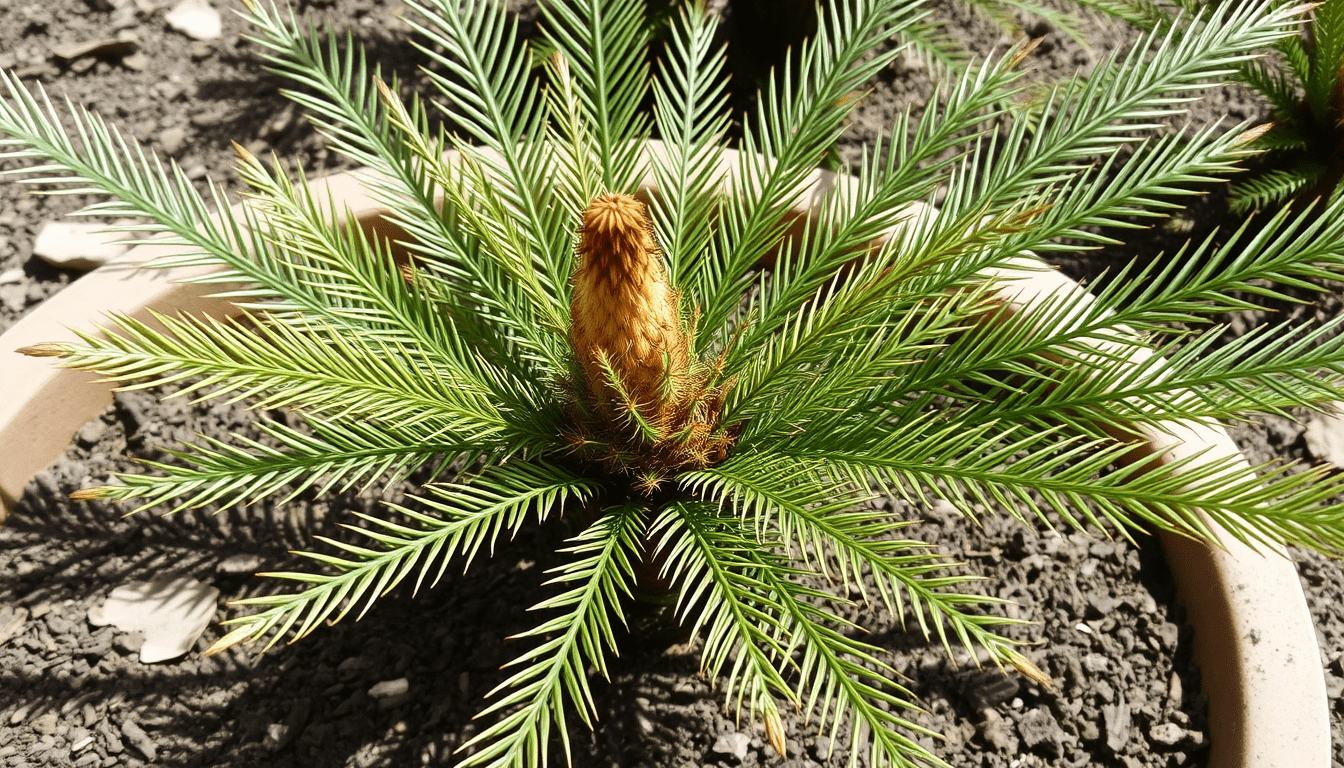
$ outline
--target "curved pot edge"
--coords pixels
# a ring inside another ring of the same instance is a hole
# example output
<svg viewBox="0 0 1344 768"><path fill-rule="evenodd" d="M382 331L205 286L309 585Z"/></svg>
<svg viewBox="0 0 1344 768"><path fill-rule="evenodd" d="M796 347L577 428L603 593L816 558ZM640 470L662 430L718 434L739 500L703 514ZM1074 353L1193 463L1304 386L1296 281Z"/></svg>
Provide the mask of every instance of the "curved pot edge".
<svg viewBox="0 0 1344 768"><path fill-rule="evenodd" d="M1212 520L1203 518L1223 546L1215 549L1176 533L1159 532L1163 550L1190 624L1195 627L1194 654L1209 707L1210 768L1322 768L1331 765L1331 737L1327 694L1313 620L1293 561L1282 547L1252 548L1233 538ZM1197 422L1165 422L1160 426L1137 426L1132 430L1146 441L1145 453L1160 453L1160 462L1188 461L1192 467L1230 460L1238 471L1249 468L1246 459L1224 428ZM1086 292L1085 288L1055 270L1035 268L1016 273L1001 270L999 296L1018 311L1034 303L1051 301L1066 293ZM1149 354L1142 352L1130 356L1138 361Z"/></svg>
<svg viewBox="0 0 1344 768"><path fill-rule="evenodd" d="M1195 652L1210 709L1210 768L1329 768L1330 736L1326 693L1313 624L1292 560L1281 554L1259 554L1233 540L1219 551L1178 536L1165 535L1162 544L1195 633ZM81 277L0 335L0 428L0 525L29 479L61 456L82 424L99 415L111 400L110 385L96 383L90 374L55 367L50 360L15 356L14 350L31 344L75 339L69 328L92 328L108 312L121 312L149 321L149 309L195 311L230 307L224 300L208 297L211 287L177 282L185 273L134 267L165 252L163 246L142 244L119 259ZM355 173L343 173L309 183L321 197L330 196L366 224L384 210ZM1005 301L1023 304L1052 291L1085 290L1055 271L1038 270L1018 276L1001 291ZM1185 444L1170 434L1149 436L1156 447L1173 440L1180 445L1172 454L1238 451L1224 431L1204 429L1184 433ZM804 213L822 189L845 183L846 179L820 170L800 189L795 210ZM651 177L643 187L653 190Z"/></svg>

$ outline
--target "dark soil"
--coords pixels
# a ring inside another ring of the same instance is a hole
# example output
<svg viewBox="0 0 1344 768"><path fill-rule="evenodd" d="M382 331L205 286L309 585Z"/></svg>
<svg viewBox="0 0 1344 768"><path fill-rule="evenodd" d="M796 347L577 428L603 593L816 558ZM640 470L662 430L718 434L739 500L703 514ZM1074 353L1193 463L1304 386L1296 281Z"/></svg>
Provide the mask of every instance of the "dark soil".
<svg viewBox="0 0 1344 768"><path fill-rule="evenodd" d="M220 588L222 601L265 592L275 584L248 574L293 564L288 552L354 511L374 509L378 499L355 495L160 517L151 512L126 520L110 504L67 501L69 491L105 482L109 472L130 469L126 455L152 459L177 440L245 428L252 415L239 407L158 403L152 394L127 394L82 430L65 456L34 479L0 537L0 765L391 766L452 763L452 752L477 730L471 719L523 645L500 640L530 627L554 551L571 532L564 522L519 534L469 571L415 597L398 588L359 622L348 620L262 656L235 650L207 659L198 652L223 633L217 625L180 661L140 665L135 638L85 620L115 585L171 572L186 573ZM926 522L917 534L989 578L984 589L1016 602L1009 614L1036 622L1013 630L1031 658L1058 681L1053 691L975 664L959 649L956 665L912 629L854 609L928 711L918 721L947 735L936 751L956 766L1181 766L1202 764L1203 707L1188 641L1155 540L1127 544L1031 531L1002 515L986 514L982 531L942 509L893 509ZM230 140L300 160L311 176L346 166L290 108L228 11L222 39L197 43L167 28L156 0L0 0L0 65L102 114L154 149L183 131L176 158L194 179L207 170L229 188ZM758 725L734 720L698 669L698 656L659 615L635 609L609 684L595 685L602 717L595 732L572 731L578 766L827 765L828 741L806 725L787 718L788 759L775 757ZM52 269L30 255L37 227L87 204L88 198L31 196L16 185L0 185L0 274L18 267L23 277L0 287L0 332L76 276ZM1330 689L1337 761L1343 761L1344 625L1334 608L1344 599L1344 568L1314 555L1294 552L1316 616ZM371 57L414 81L415 53L403 42L397 0L323 0L302 5L304 13L352 30L372 48ZM901 109L927 95L932 75L914 60L884 74L856 115L842 157L848 159ZM1048 29L1035 61L1043 78L1090 67L1123 33L1097 20L1089 50ZM1239 429L1237 436L1252 458L1308 459L1300 425L1277 418ZM147 63L135 70L119 58L60 61L50 51L61 44L114 37L118 30L134 34ZM1261 108L1241 92L1228 91L1201 108L1197 120L1227 114L1235 121L1257 117ZM998 29L959 18L954 26L978 52L1010 42ZM1128 253L1118 251L1066 266L1076 276L1090 276ZM407 695L383 700L368 693L376 683L406 678ZM1146 252L1173 248L1171 233L1159 231L1134 244ZM1219 216L1213 201L1193 209L1196 230ZM1339 310L1335 295L1323 311Z"/></svg>

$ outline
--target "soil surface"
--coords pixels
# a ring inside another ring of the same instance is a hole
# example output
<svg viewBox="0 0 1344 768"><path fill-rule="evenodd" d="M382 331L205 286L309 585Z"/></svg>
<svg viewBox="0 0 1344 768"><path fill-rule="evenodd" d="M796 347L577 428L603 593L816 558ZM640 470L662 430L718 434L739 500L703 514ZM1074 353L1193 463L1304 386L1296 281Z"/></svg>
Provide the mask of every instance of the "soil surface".
<svg viewBox="0 0 1344 768"><path fill-rule="evenodd" d="M161 448L196 435L245 430L253 414L237 406L188 405L153 394L121 394L105 414L82 429L66 455L30 483L20 509L0 532L0 766L396 766L453 763L453 751L476 732L471 719L521 646L500 639L527 629L555 550L571 532L563 522L518 534L489 558L417 596L396 589L360 622L346 621L262 656L235 649L208 659L198 653L222 633L216 623L182 659L150 666L138 662L139 637L92 626L86 616L115 586L168 573L185 573L220 589L222 602L275 588L249 574L292 565L288 549L306 546L352 511L371 510L379 499L355 494L162 517L151 511L126 520L110 504L70 502L67 494L133 468L127 457L163 458ZM1008 614L1036 622L1012 630L1058 685L1050 691L929 646L914 629L854 608L927 711L915 719L948 737L935 751L956 766L1185 766L1203 763L1204 709L1188 640L1155 540L1129 544L1032 531L1002 515L986 514L981 531L944 509L892 509L925 522L916 533L988 577L984 589L1015 602ZM347 167L289 106L226 6L219 39L195 41L167 26L169 4L148 0L0 0L0 66L105 115L129 136L177 160L199 184L208 173L232 192L230 141L297 159L311 175ZM814 727L787 718L788 758L774 756L758 724L736 721L698 670L698 653L656 612L634 612L609 684L595 685L602 717L595 731L573 730L575 766L843 765ZM15 185L0 185L0 332L78 275L51 268L31 254L37 228L92 201L88 198L34 196ZM1339 562L1294 552L1317 623L1330 690L1336 762L1344 762L1344 622L1338 614L1344 578ZM416 53L404 43L398 0L326 0L303 4L301 13L351 31L370 47L370 58L415 84ZM840 156L849 160L901 110L926 98L934 75L907 57L882 76L856 114ZM1125 32L1107 21L1092 20L1086 47L1044 24L1025 24L1045 40L1032 59L1042 79L1091 68ZM1310 461L1301 423L1271 419L1237 428L1238 440L1254 461L1283 457ZM1132 237L1130 246L1063 264L1075 277L1089 277L1136 252L1172 251L1179 241L1167 229ZM1256 119L1263 107L1243 92L1230 89L1200 106L1193 119ZM953 27L976 52L1004 46L1012 36L952 9ZM62 45L133 38L132 53L63 59ZM1196 235L1224 220L1216 193L1186 214ZM1341 310L1338 292L1313 311L1327 316ZM1233 332L1263 318L1234 317ZM734 68L747 81L750 61Z"/></svg>

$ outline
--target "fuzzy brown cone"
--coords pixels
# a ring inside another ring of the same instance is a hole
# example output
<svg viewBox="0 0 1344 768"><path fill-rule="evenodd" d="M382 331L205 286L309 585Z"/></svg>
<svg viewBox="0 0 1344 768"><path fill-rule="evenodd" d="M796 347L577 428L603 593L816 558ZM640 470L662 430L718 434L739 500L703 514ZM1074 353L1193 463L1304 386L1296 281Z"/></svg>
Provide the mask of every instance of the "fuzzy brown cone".
<svg viewBox="0 0 1344 768"><path fill-rule="evenodd" d="M670 288L644 205L630 195L612 193L597 197L583 213L571 304L572 340L589 392L604 399L615 399L602 365L605 356L642 417L658 423L669 407L679 379L686 375L689 357L688 344L679 318L677 293Z"/></svg>

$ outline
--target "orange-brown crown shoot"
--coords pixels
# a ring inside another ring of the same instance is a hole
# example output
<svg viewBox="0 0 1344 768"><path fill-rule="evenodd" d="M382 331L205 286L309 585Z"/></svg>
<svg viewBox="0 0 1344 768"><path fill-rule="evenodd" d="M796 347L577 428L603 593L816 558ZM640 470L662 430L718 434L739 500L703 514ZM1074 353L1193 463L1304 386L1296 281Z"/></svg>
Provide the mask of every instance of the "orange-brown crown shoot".
<svg viewBox="0 0 1344 768"><path fill-rule="evenodd" d="M678 296L669 285L644 204L629 195L611 193L597 197L583 214L577 251L578 261L573 277L573 296L571 305L572 339L576 355L582 367L587 390L600 397L613 397L609 377L603 369L604 358L617 375L621 385L645 419L656 420L676 382L686 373L689 352L678 311Z"/></svg>

